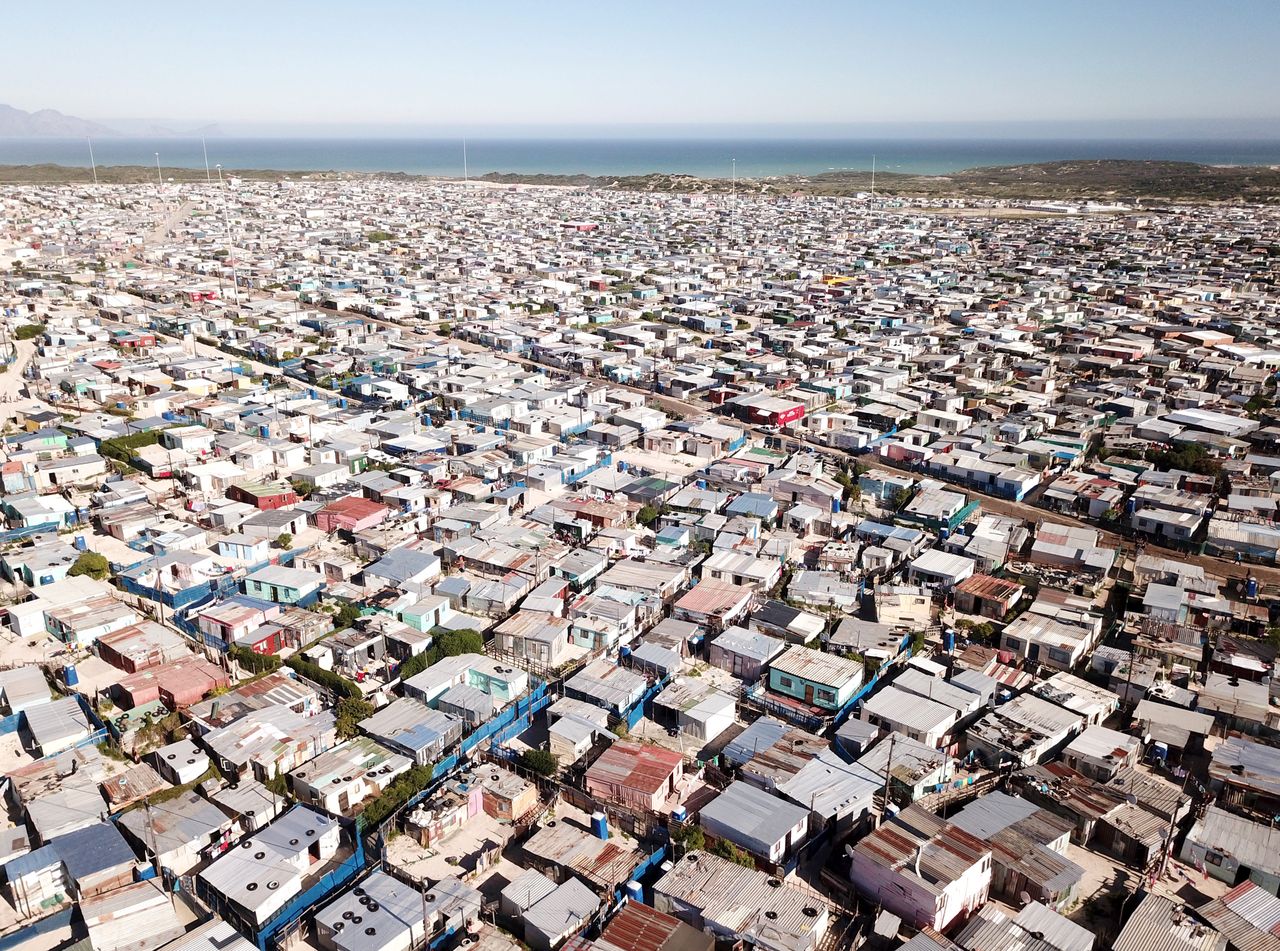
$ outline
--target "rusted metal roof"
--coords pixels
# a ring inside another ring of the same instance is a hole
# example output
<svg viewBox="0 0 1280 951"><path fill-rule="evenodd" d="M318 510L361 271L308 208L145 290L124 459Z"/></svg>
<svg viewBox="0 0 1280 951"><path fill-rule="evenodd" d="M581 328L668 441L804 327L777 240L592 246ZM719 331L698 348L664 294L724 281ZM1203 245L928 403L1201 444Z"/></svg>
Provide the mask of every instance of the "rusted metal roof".
<svg viewBox="0 0 1280 951"><path fill-rule="evenodd" d="M587 782L599 782L612 786L640 792L648 796L659 792L669 781L673 773L680 768L684 758L680 753L654 745L643 745L619 741L606 749L587 771Z"/></svg>
<svg viewBox="0 0 1280 951"><path fill-rule="evenodd" d="M714 939L682 922L647 905L629 901L619 913L612 918L596 944L597 951L709 951L714 945Z"/></svg>

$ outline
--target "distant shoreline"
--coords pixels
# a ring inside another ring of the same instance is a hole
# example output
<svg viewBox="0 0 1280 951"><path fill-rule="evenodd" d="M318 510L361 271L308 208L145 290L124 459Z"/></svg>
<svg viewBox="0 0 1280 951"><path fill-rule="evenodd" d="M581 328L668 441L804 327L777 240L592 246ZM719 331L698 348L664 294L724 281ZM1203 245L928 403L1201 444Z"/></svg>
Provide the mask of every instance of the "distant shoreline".
<svg viewBox="0 0 1280 951"><path fill-rule="evenodd" d="M885 171L876 172L874 183L877 193L929 199L984 198L1013 200L1116 201L1129 200L1236 201L1271 204L1280 203L1280 165L1218 165L1156 160L1079 159L1021 165L983 166L947 174L919 174ZM627 176L570 174L489 173L470 177L474 184L552 186L659 193L722 193L735 188L740 195L805 195L850 198L868 193L873 185L872 172L846 170L807 175L741 176L737 180L660 172ZM359 180L463 182L461 176L399 172L323 171L264 169L222 169L222 175L254 180ZM165 183L204 183L208 179L204 169L134 165L98 165L97 178L100 184L157 184L157 171ZM54 164L0 165L0 184L93 184L93 171L86 167Z"/></svg>

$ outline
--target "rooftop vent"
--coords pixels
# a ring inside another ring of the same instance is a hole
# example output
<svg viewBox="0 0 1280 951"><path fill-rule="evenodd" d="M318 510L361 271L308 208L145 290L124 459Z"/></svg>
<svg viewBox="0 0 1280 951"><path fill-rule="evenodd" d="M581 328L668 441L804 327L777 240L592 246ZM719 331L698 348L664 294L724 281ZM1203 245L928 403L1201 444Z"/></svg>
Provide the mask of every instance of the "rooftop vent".
<svg viewBox="0 0 1280 951"><path fill-rule="evenodd" d="M246 890L250 892L257 890L258 886L258 882L251 882L246 885Z"/></svg>

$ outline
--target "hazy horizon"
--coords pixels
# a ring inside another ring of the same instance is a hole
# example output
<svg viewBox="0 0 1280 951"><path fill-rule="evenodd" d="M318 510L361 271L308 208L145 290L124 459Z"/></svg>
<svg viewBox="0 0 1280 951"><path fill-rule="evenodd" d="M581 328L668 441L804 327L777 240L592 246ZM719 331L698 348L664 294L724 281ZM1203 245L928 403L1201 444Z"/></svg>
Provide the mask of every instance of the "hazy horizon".
<svg viewBox="0 0 1280 951"><path fill-rule="evenodd" d="M1252 0L1211 7L1189 0L1135 0L1129 3L1028 4L1011 0L871 6L802 0L783 9L762 0L698 3L652 0L643 5L565 0L538 5L496 0L482 11L401 0L377 0L357 9L336 0L315 0L301 16L292 6L230 0L212 9L137 0L127 8L85 7L57 23L57 68L50 68L46 43L12 43L7 64L12 76L40 77L8 104L25 110L54 109L70 116L110 123L216 124L229 134L335 134L362 136L456 130L591 129L826 127L932 127L939 136L949 127L1064 124L1096 138L1108 126L1140 127L1159 137L1195 134L1275 135L1280 126L1274 94L1280 86L1280 62L1271 49L1280 29L1280 3ZM46 11L34 4L6 10L11 36L44 36L50 30Z"/></svg>

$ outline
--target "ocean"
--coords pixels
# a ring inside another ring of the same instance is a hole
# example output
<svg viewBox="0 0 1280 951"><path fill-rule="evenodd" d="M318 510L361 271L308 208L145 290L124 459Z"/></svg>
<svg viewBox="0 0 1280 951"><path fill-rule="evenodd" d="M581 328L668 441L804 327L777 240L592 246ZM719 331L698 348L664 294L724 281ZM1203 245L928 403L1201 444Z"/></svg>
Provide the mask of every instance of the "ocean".
<svg viewBox="0 0 1280 951"><path fill-rule="evenodd" d="M1073 159L1162 159L1218 165L1280 165L1280 141L1207 139L1192 140L908 139L633 139L480 139L467 141L467 172L474 177L483 173L633 175L655 172L691 174L700 177L730 177L734 159L739 177L811 174L843 169L870 170L873 156L880 172L944 174L974 167L1034 163ZM231 169L271 169L287 171L401 172L461 178L464 172L462 139L252 138L215 137L207 140L209 164ZM154 165L157 151L163 166L203 169L205 162L200 139L102 137L91 144L98 165ZM0 139L0 165L49 163L89 168L89 145L85 139Z"/></svg>

